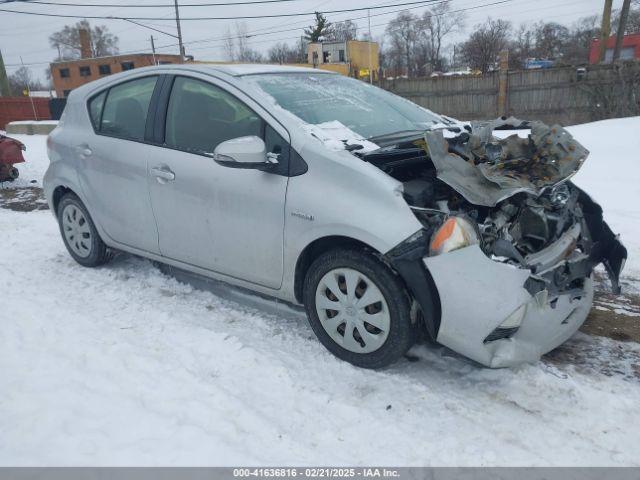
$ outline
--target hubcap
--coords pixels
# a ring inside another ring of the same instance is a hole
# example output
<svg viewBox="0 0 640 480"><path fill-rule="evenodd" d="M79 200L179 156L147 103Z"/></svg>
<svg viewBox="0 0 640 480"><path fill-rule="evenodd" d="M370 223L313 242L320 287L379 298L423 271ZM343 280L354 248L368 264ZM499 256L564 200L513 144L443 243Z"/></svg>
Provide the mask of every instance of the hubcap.
<svg viewBox="0 0 640 480"><path fill-rule="evenodd" d="M83 258L89 256L91 252L91 231L88 223L81 210L74 205L68 205L63 209L62 216L62 225L64 234L67 244L75 254Z"/></svg>
<svg viewBox="0 0 640 480"><path fill-rule="evenodd" d="M391 321L387 303L380 289L365 275L353 269L345 268L338 268L330 271L322 277L318 285L315 296L317 313L324 329L335 342L347 350L358 353L370 353L380 348L388 337Z"/></svg>

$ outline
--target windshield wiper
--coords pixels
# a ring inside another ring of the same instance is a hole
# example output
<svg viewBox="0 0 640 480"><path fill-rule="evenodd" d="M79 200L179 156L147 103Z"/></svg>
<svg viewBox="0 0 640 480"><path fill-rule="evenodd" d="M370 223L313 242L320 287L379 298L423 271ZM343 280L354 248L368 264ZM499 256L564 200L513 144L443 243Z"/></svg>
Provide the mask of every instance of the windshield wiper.
<svg viewBox="0 0 640 480"><path fill-rule="evenodd" d="M420 134L424 133L427 129L421 129L403 130L386 134L376 136L368 137L367 140L374 142L381 140L384 140L397 137L403 138L412 134Z"/></svg>

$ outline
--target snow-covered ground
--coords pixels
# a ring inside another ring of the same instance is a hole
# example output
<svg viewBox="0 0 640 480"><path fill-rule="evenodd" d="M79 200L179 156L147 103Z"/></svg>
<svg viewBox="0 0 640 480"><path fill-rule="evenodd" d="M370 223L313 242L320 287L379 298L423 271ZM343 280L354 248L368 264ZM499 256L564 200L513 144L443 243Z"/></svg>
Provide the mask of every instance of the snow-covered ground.
<svg viewBox="0 0 640 480"><path fill-rule="evenodd" d="M418 346L412 352L415 361L405 360L384 371L364 371L337 360L318 343L304 320L281 318L196 290L160 273L149 261L123 255L101 269L85 269L74 263L65 250L50 211L17 212L0 209L0 465L215 465L260 464L383 465L640 465L640 382L640 346L579 334L565 346L569 354L552 356L535 364L500 370L482 369L435 346ZM640 117L571 127L572 133L593 153L575 180L602 204L614 231L619 231L630 249L628 276L640 276L640 164L635 153L640 149ZM43 137L18 136L27 146L27 163L20 165L22 187L40 181L47 163Z"/></svg>

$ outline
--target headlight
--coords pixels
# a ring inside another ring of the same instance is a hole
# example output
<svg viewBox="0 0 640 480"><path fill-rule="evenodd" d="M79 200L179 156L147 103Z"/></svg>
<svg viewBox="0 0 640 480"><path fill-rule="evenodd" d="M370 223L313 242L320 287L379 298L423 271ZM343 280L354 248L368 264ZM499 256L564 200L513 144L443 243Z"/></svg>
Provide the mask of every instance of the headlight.
<svg viewBox="0 0 640 480"><path fill-rule="evenodd" d="M429 255L434 256L449 252L479 243L478 235L472 224L467 220L461 217L451 217L436 231L432 237L429 249Z"/></svg>

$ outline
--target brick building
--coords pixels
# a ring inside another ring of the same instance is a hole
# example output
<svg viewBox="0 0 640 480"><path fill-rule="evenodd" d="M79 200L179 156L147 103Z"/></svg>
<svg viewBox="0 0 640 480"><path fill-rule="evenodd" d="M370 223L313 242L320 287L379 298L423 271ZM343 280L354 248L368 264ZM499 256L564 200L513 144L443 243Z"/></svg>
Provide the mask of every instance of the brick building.
<svg viewBox="0 0 640 480"><path fill-rule="evenodd" d="M180 63L180 55L156 54L131 54L127 55L120 55L90 58L84 58L76 60L51 63L50 66L53 85L58 98L66 97L71 90L89 82L103 77L112 74L136 68L158 64L169 64Z"/></svg>
<svg viewBox="0 0 640 480"><path fill-rule="evenodd" d="M625 60L640 59L640 33L624 35L620 55L620 59ZM615 46L616 38L615 36L611 36L606 41L606 46L604 63L611 63ZM594 39L591 44L589 55L589 63L593 64L597 64L599 55L600 41L599 39Z"/></svg>

